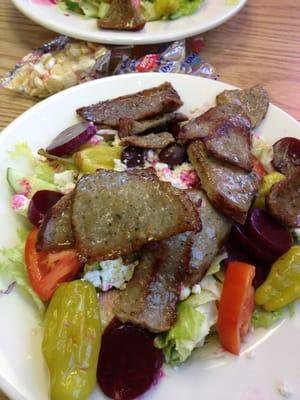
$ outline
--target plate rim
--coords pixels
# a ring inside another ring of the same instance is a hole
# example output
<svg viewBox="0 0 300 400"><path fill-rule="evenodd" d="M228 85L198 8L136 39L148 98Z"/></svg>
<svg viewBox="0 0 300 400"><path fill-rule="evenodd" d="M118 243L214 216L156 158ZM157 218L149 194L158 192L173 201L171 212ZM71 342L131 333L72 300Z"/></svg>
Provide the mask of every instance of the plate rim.
<svg viewBox="0 0 300 400"><path fill-rule="evenodd" d="M164 43L182 39L206 32L215 28L230 19L242 9L246 4L248 0L240 0L239 4L230 6L233 7L220 18L216 19L200 28L194 27L191 24L188 29L180 30L175 34L172 30L170 34L165 33L162 40L160 35L151 40L151 35L142 36L138 36L138 32L134 32L134 36L127 36L125 31L125 36L122 38L122 31L99 30L96 34L90 33L84 34L78 33L73 29L69 29L54 22L40 17L34 13L30 12L28 6L31 3L26 3L21 0L11 0L15 7L28 18L38 24L54 32L72 37L81 40L92 41L96 43L122 45L134 45L151 44ZM115 35L110 35L111 32L116 33ZM191 16L181 17L184 18L188 18ZM155 24L160 21L154 21Z"/></svg>
<svg viewBox="0 0 300 400"><path fill-rule="evenodd" d="M238 87L226 83L226 82L210 80L206 78L180 74L169 73L163 74L155 72L153 73L141 73L112 76L91 81L65 90L49 97L34 105L24 112L1 131L0 136L0 145L7 139L7 137L12 135L11 131L16 130L22 124L24 119L29 118L38 112L49 104L57 102L56 100L67 95L71 95L81 91L83 86L87 88L99 84L105 80L105 82L112 81L125 81L129 79L139 78L147 80L147 79L151 80L151 77L155 77L160 76L166 80L171 79L175 76L183 80L193 80L210 81L213 85L216 84L224 85L229 88L235 89ZM17 390L15 386L0 374L0 384L1 390L11 398L21 400L25 400L27 397L23 395L21 390ZM275 110L281 114L282 118L288 118L300 127L300 122L280 108L272 103L270 104Z"/></svg>

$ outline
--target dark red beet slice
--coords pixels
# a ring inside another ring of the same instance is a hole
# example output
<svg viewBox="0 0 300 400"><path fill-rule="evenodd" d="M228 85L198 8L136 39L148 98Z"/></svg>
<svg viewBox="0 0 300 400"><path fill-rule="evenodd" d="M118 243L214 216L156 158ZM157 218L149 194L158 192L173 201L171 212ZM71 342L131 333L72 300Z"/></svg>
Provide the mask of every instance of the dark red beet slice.
<svg viewBox="0 0 300 400"><path fill-rule="evenodd" d="M49 190L40 190L35 193L32 198L29 204L28 211L27 215L30 222L34 225L38 227L41 223L47 211L64 195L61 193Z"/></svg>
<svg viewBox="0 0 300 400"><path fill-rule="evenodd" d="M262 247L259 241L252 238L250 233L245 226L240 225L236 223L233 227L232 232L233 235L240 244L242 246L246 249L248 253L252 254L257 259L267 263L273 263L278 258L277 255L273 254Z"/></svg>
<svg viewBox="0 0 300 400"><path fill-rule="evenodd" d="M225 246L228 256L228 257L225 261L225 265L226 267L229 261L239 261L247 263L255 266L256 270L254 279L252 283L255 289L260 286L264 282L267 277L272 264L258 260L243 247L239 243L231 233L226 241Z"/></svg>
<svg viewBox="0 0 300 400"><path fill-rule="evenodd" d="M283 254L289 250L293 243L291 234L289 230L281 225L268 214L263 210L256 208L252 208L249 212L246 224L247 227L252 239L255 239L259 243L261 248L265 248L265 251L269 253L274 254L279 257Z"/></svg>
<svg viewBox="0 0 300 400"><path fill-rule="evenodd" d="M57 156L64 156L71 155L90 139L90 138L96 134L97 130L96 126L91 122L80 122L66 129L59 134L51 143L46 149L47 153Z"/></svg>
<svg viewBox="0 0 300 400"><path fill-rule="evenodd" d="M273 158L272 163L275 169L283 173L283 174L287 174L290 169L296 166L300 166L300 140L296 138L290 137L286 137L277 141L273 146Z"/></svg>
<svg viewBox="0 0 300 400"><path fill-rule="evenodd" d="M102 341L98 365L97 375L99 384L104 393L109 397L116 400L128 400L135 399L149 389L152 384L158 379L163 361L163 356L162 351L153 346L154 335L141 328L129 323L124 324L115 318L105 330L102 337Z"/></svg>

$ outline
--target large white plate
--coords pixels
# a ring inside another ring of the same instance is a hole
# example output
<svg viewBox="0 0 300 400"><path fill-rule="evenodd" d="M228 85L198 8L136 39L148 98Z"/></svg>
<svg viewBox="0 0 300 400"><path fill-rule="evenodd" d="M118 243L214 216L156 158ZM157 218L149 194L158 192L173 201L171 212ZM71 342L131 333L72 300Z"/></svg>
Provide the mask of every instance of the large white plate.
<svg viewBox="0 0 300 400"><path fill-rule="evenodd" d="M270 331L260 330L251 335L248 342L244 345L242 355L237 357L226 354L195 352L192 358L183 366L176 370L166 370L166 376L144 398L151 400L184 400L201 399L224 400L275 400L281 398L277 391L278 385L286 379L295 395L295 400L300 398L299 340L300 334L300 307L295 316L280 324ZM180 94L184 102L183 112L188 112L196 108L203 109L213 104L216 94L230 86L219 82L191 76L171 74L150 74L143 74L118 76L90 82L62 92L38 104L25 113L4 130L0 136L0 246L10 246L17 242L15 232L18 222L9 206L10 192L5 180L5 171L10 162L7 156L8 150L19 141L26 140L34 150L46 145L62 130L76 121L75 109L81 106L157 85L167 80L171 82ZM9 296L0 296L0 387L7 392L12 400L47 400L48 378L40 350L41 330L31 304L15 288ZM300 124L275 106L271 105L266 118L259 128L266 139L272 142L283 136L300 136ZM105 398L98 389L91 398L97 400ZM8 282L0 277L0 285L4 286ZM255 358L252 353L254 348Z"/></svg>
<svg viewBox="0 0 300 400"><path fill-rule="evenodd" d="M99 30L95 19L86 19L73 13L66 14L56 6L48 6L37 4L43 0L12 0L18 9L28 17L43 26L51 30L76 38L96 42L110 44L138 44L161 43L184 38L207 31L221 24L230 18L240 10L247 0L237 0L237 5L225 5L226 0L206 0L196 13L190 16L179 19L175 21L160 21L147 23L144 29L138 32L113 31Z"/></svg>

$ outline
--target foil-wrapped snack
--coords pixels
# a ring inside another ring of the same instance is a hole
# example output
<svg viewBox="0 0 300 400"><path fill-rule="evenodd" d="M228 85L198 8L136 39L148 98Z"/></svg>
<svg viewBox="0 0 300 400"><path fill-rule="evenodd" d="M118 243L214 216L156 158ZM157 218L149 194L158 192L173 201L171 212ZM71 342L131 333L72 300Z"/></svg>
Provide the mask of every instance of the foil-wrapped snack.
<svg viewBox="0 0 300 400"><path fill-rule="evenodd" d="M110 60L111 50L103 45L93 43L74 40L65 36L60 36L48 43L47 43L25 56L0 82L1 86L25 95L32 97L44 98L62 90L81 83L106 76L108 72Z"/></svg>
<svg viewBox="0 0 300 400"><path fill-rule="evenodd" d="M181 40L168 44L160 46L160 48L151 47L151 53L147 52L147 54L134 57L133 56L125 55L114 71L115 75L129 73L143 72L180 73L208 77L206 78L217 79L218 76L215 68L200 57L200 51L204 44L199 37L187 39L187 41Z"/></svg>

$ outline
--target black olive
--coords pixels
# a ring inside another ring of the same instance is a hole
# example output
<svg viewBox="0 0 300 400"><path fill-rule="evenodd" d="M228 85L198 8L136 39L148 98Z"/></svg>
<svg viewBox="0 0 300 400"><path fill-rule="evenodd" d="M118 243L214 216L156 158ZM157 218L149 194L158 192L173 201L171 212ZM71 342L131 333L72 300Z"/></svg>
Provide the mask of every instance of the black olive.
<svg viewBox="0 0 300 400"><path fill-rule="evenodd" d="M129 146L129 147L124 148L121 154L121 160L128 168L139 167L143 167L144 165L144 150L133 146Z"/></svg>
<svg viewBox="0 0 300 400"><path fill-rule="evenodd" d="M166 163L171 166L175 166L187 161L188 159L187 155L186 148L176 143L171 143L162 150L159 154L159 160L164 163Z"/></svg>

